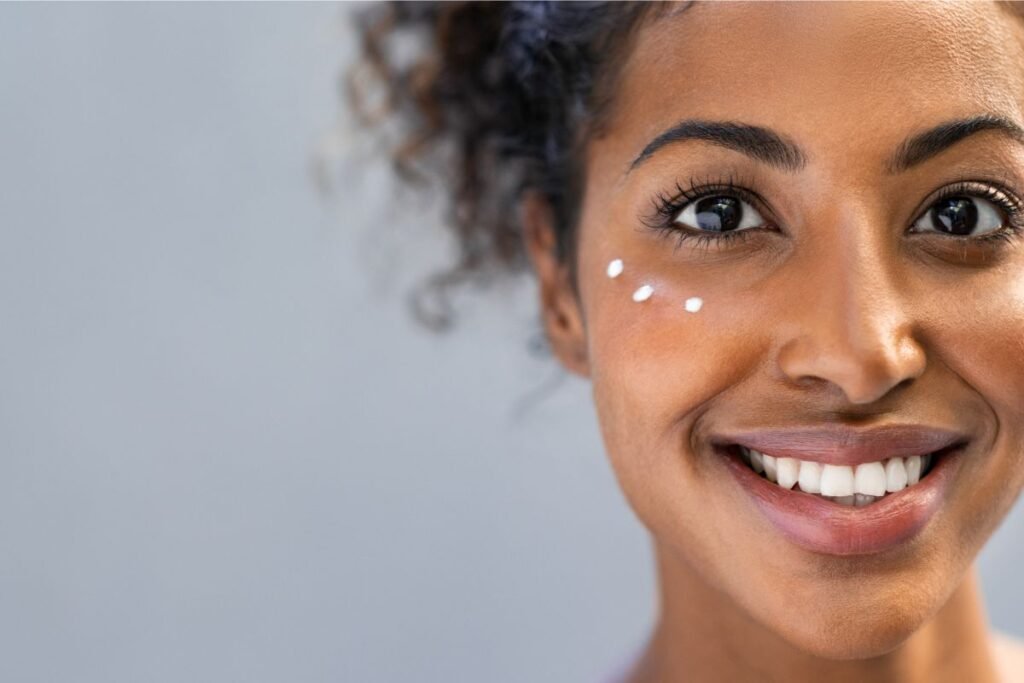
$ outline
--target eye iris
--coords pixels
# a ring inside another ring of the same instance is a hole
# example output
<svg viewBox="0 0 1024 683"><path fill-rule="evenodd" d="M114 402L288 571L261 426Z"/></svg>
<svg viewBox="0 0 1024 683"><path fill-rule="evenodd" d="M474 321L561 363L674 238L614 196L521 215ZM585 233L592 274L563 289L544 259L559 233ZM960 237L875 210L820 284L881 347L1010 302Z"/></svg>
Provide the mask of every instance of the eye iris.
<svg viewBox="0 0 1024 683"><path fill-rule="evenodd" d="M938 229L947 231L959 235L969 235L977 225L978 217L978 210L973 200L966 197L950 197L941 201L934 206L931 214L933 226Z"/></svg>
<svg viewBox="0 0 1024 683"><path fill-rule="evenodd" d="M735 197L721 196L701 198L695 205L696 221L699 228L703 230L721 232L733 229L740 224L742 217L742 208L741 203Z"/></svg>

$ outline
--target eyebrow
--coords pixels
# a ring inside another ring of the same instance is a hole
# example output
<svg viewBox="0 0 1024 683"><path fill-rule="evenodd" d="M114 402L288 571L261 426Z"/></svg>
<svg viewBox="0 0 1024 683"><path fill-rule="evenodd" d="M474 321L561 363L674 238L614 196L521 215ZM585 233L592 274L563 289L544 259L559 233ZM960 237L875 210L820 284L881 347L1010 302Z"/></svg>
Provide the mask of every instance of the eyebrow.
<svg viewBox="0 0 1024 683"><path fill-rule="evenodd" d="M661 149L673 143L694 139L703 141L738 151L754 159L788 172L794 172L806 166L806 157L796 144L788 141L771 129L737 122L688 119L674 125L654 138L632 162L627 173L633 170Z"/></svg>
<svg viewBox="0 0 1024 683"><path fill-rule="evenodd" d="M738 151L756 160L783 171L792 173L804 169L808 158L799 146L769 128L736 122L688 119L677 123L654 138L633 161L627 170L627 175L662 148L673 143L695 139ZM889 174L900 173L920 164L969 136L985 130L999 131L1024 144L1024 128L1005 117L993 114L983 114L945 122L923 132L912 135L900 144L885 165Z"/></svg>
<svg viewBox="0 0 1024 683"><path fill-rule="evenodd" d="M984 114L968 118L956 120L940 124L922 133L910 137L899 146L888 162L886 170L891 174L903 172L938 154L958 142L976 133L987 130L999 131L1024 145L1024 130L1019 125L1004 117L992 114Z"/></svg>

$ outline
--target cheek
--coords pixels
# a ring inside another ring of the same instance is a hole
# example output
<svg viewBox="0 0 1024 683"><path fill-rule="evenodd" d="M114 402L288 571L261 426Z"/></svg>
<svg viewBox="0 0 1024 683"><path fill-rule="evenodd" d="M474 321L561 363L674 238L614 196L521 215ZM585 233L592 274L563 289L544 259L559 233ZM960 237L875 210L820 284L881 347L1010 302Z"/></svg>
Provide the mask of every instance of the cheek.
<svg viewBox="0 0 1024 683"><path fill-rule="evenodd" d="M939 340L946 361L994 408L999 418L1006 418L1001 429L1019 430L1024 416L1024 312L1024 259L1020 259L1022 268L1002 271L969 286L951 291L947 301L950 309L948 319L939 318L945 340Z"/></svg>
<svg viewBox="0 0 1024 683"><path fill-rule="evenodd" d="M746 305L731 298L727 288L691 281L683 274L648 273L627 266L622 274L596 285L588 311L588 347L595 404L609 457L628 497L638 503L660 501L653 488L672 482L675 486L670 495L677 496L686 489L679 484L703 476L702 463L688 441L693 421L701 412L701 406L713 400L717 394L741 383L743 376L764 350L750 333ZM632 295L645 285L651 287L650 297L637 303Z"/></svg>
<svg viewBox="0 0 1024 683"><path fill-rule="evenodd" d="M946 297L935 297L926 340L936 357L932 359L933 371L951 373L957 382L956 392L968 398L959 404L961 421L990 427L986 447L965 466L961 512L962 534L983 541L1006 515L1024 485L1024 266L997 271L955 289Z"/></svg>

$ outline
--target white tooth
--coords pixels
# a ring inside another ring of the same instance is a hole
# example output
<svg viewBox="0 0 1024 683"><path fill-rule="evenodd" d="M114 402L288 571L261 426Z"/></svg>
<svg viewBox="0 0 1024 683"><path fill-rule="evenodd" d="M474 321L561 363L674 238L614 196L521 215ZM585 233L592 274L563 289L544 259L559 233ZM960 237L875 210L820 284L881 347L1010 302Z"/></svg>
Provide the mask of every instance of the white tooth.
<svg viewBox="0 0 1024 683"><path fill-rule="evenodd" d="M798 483L802 491L810 493L821 494L821 489L820 485L822 468L820 464L816 462L806 461L800 461L800 466Z"/></svg>
<svg viewBox="0 0 1024 683"><path fill-rule="evenodd" d="M800 465L800 461L794 458L784 457L779 457L776 462L777 484L783 488L790 489L796 484L799 478Z"/></svg>
<svg viewBox="0 0 1024 683"><path fill-rule="evenodd" d="M852 496L854 492L854 475L852 467L840 465L825 464L822 469L820 482L821 494L829 496Z"/></svg>
<svg viewBox="0 0 1024 683"><path fill-rule="evenodd" d="M777 464L777 458L766 454L762 454L763 462L765 473L768 479L773 482L776 482L777 476L777 472L776 468Z"/></svg>
<svg viewBox="0 0 1024 683"><path fill-rule="evenodd" d="M873 502L877 499L875 495L867 495L859 493L856 493L854 497L854 505L858 507L865 506Z"/></svg>
<svg viewBox="0 0 1024 683"><path fill-rule="evenodd" d="M888 459L885 466L886 478L886 492L898 492L906 487L908 481L907 472L902 458L896 457Z"/></svg>
<svg viewBox="0 0 1024 683"><path fill-rule="evenodd" d="M763 458L762 454L755 450L749 448L750 460L753 469L759 474L764 472Z"/></svg>
<svg viewBox="0 0 1024 683"><path fill-rule="evenodd" d="M856 467L854 487L855 493L873 496L880 496L885 494L886 490L886 474L884 465L880 462L873 462L860 464Z"/></svg>
<svg viewBox="0 0 1024 683"><path fill-rule="evenodd" d="M910 456L905 459L905 467L907 474L907 482L908 486L918 483L920 479L920 475L923 470L923 461L921 456Z"/></svg>
<svg viewBox="0 0 1024 683"><path fill-rule="evenodd" d="M855 504L855 496L851 494L851 495L840 496L833 499L836 502L843 505L852 506Z"/></svg>

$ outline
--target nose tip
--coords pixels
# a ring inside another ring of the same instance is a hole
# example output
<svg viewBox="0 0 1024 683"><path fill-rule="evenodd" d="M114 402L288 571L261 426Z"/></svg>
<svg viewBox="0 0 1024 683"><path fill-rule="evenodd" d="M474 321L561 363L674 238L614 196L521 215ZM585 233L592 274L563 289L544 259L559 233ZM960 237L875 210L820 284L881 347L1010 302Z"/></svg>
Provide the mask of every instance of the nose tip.
<svg viewBox="0 0 1024 683"><path fill-rule="evenodd" d="M787 343L779 352L779 366L783 374L797 385L826 384L838 387L849 402L860 404L879 400L899 385L904 385L921 376L925 369L925 358L921 348L909 339L880 334L871 338L852 339L848 337L843 340L829 342L819 337L804 336Z"/></svg>
<svg viewBox="0 0 1024 683"><path fill-rule="evenodd" d="M781 348L778 359L779 368L790 381L799 386L805 387L810 384L827 384L840 390L847 401L853 404L866 404L880 400L895 388L909 383L923 373L925 366L925 357L921 348L912 338L906 326L892 326L877 322L863 326L854 334L849 324L837 326L820 317L816 322L816 332L793 338Z"/></svg>

